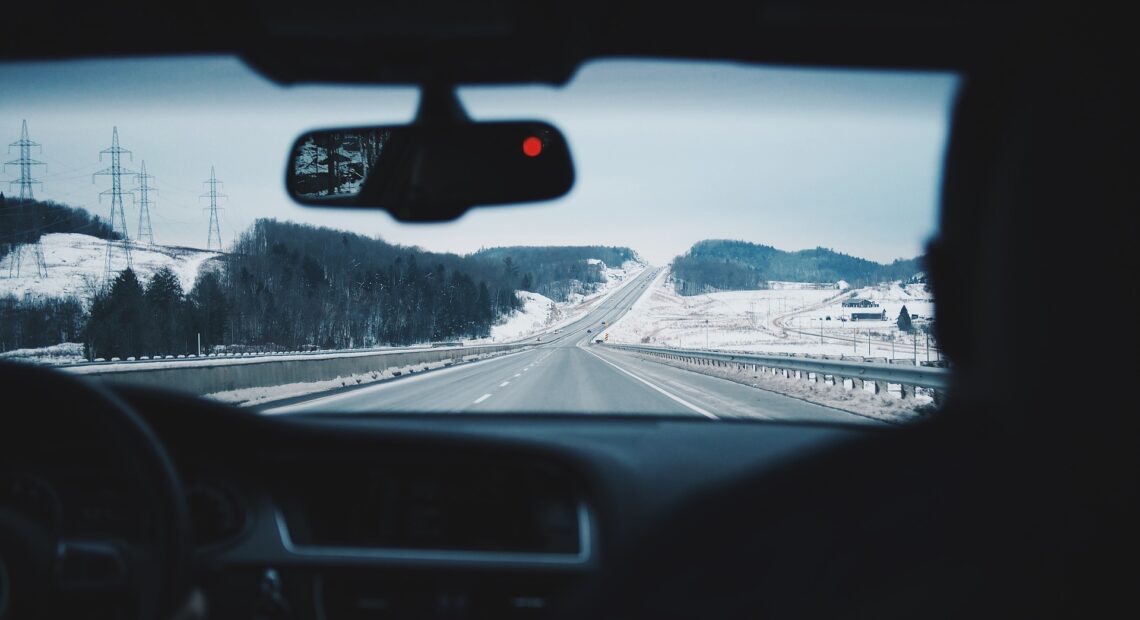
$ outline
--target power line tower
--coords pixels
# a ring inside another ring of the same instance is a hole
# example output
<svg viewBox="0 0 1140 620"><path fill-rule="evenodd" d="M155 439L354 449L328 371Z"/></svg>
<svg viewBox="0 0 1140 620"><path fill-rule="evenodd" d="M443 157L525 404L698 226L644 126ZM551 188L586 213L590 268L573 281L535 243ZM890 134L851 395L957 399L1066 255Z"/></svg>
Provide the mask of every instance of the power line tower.
<svg viewBox="0 0 1140 620"><path fill-rule="evenodd" d="M36 273L39 278L47 278L48 272L42 246L38 238L34 243L18 245L11 253L11 259L9 267L9 278L18 278L21 274L22 264L25 253L30 252L36 268Z"/></svg>
<svg viewBox="0 0 1140 620"><path fill-rule="evenodd" d="M150 219L149 208L152 204L151 193L159 191L149 185L149 181L155 177L146 173L145 159L141 163L141 172L137 175L138 187L132 190L136 197L136 202L139 206L139 221L136 239L149 245L154 245L153 233Z"/></svg>
<svg viewBox="0 0 1140 620"><path fill-rule="evenodd" d="M17 180L10 181L10 185L19 185L19 199L34 200L33 185L40 184L42 187L42 183L32 177L31 166L46 166L45 163L31 158L31 147L38 147L42 153L42 144L30 140L26 120L23 119L20 140L9 144L9 154L13 146L19 148L19 158L5 162L5 171L8 165L19 166L20 175Z"/></svg>
<svg viewBox="0 0 1140 620"><path fill-rule="evenodd" d="M111 211L110 220L112 232L122 234L122 246L125 256L127 269L132 267L128 229L123 206L123 199L125 195L134 195L123 190L121 178L124 175L136 175L134 171L121 167L121 155L125 153L133 160L130 150L120 148L117 127L113 127L112 147L100 151L100 161L104 160L102 155L110 155L111 161L111 166L93 174L92 178L94 184L96 176L110 176L112 181L112 187L100 193L100 202L103 195L109 195L111 199ZM108 238L106 248L103 285L109 284L114 275L113 266L113 257L114 241Z"/></svg>
<svg viewBox="0 0 1140 620"><path fill-rule="evenodd" d="M208 186L209 191L200 195L200 198L210 198L210 204L209 209L203 209L209 211L210 217L207 246L207 250L211 250L222 251L222 245L218 215L219 208L217 205L218 198L227 198L225 194L218 193L217 187L223 183L216 179L214 167L211 165L211 176L209 180L202 183Z"/></svg>
<svg viewBox="0 0 1140 620"><path fill-rule="evenodd" d="M10 181L10 185L19 185L19 199L24 200L34 200L33 186L39 184L42 188L42 183L34 179L31 172L32 166L46 166L46 163L31 158L31 147L38 147L42 153L42 145L29 139L26 120L23 119L20 140L9 144L9 154L13 146L17 147L19 155L17 159L5 162L4 167L6 171L8 165L14 165L19 167L20 174L18 180ZM11 252L12 256L10 264L9 277L20 277L22 263L24 252L31 251L34 260L38 277L44 277L48 275L41 242L37 233L34 242L19 245ZM39 231L29 231L35 234Z"/></svg>

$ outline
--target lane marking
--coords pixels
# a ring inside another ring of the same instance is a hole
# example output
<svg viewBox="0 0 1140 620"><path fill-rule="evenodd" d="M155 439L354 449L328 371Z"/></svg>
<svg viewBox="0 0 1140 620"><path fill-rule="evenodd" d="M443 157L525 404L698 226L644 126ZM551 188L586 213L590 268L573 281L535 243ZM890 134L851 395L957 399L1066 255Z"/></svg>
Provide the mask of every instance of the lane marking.
<svg viewBox="0 0 1140 620"><path fill-rule="evenodd" d="M527 372L529 369L529 367L525 367L527 368L524 368L522 372Z"/></svg>
<svg viewBox="0 0 1140 620"><path fill-rule="evenodd" d="M493 394L487 393L476 399L473 403L474 404L478 404L486 400L492 396L492 395Z"/></svg>
<svg viewBox="0 0 1140 620"><path fill-rule="evenodd" d="M699 414L714 420L719 420L720 418L714 414L671 393L662 388L603 358L589 349L582 348L587 352L603 362L639 381L669 398Z"/></svg>
<svg viewBox="0 0 1140 620"><path fill-rule="evenodd" d="M511 381L505 381L499 385L499 387L503 387L507 386L510 382Z"/></svg>
<svg viewBox="0 0 1140 620"><path fill-rule="evenodd" d="M521 377L521 373L518 373L514 375L513 378L516 378Z"/></svg>
<svg viewBox="0 0 1140 620"><path fill-rule="evenodd" d="M465 372L471 369L497 363L530 352L524 350L484 359L432 370L418 374L386 379L335 394L320 397L320 392L312 393L313 397L287 405L253 409L259 413L269 415L284 414L324 406L337 401L355 399L370 394L427 380L432 380L446 375Z"/></svg>

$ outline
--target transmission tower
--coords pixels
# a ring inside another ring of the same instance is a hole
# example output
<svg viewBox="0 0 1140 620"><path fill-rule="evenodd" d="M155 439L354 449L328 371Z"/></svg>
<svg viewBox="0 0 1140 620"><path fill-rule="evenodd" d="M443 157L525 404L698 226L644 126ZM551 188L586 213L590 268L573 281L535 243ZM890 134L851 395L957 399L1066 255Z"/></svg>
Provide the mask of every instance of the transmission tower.
<svg viewBox="0 0 1140 620"><path fill-rule="evenodd" d="M110 220L112 232L122 234L122 246L125 256L127 269L132 267L128 229L123 206L123 199L125 195L133 195L123 190L121 176L126 175L135 175L136 173L121 166L121 155L125 153L133 160L130 151L120 147L118 138L117 127L113 127L112 147L100 151L100 161L104 160L102 155L110 155L111 161L111 166L93 174L93 184L97 175L111 176L112 187L100 193L100 202L103 195L109 195L111 199L111 211ZM111 238L107 240L104 271L104 284L108 284L115 275L112 266L113 251L115 244Z"/></svg>
<svg viewBox="0 0 1140 620"><path fill-rule="evenodd" d="M18 180L10 181L10 185L19 185L19 199L34 200L33 185L43 184L33 178L30 167L40 165L47 167L45 163L31 158L31 147L38 147L42 153L42 145L36 142L31 141L29 137L26 120L23 119L20 140L9 144L9 154L13 146L19 148L19 158L5 162L5 171L8 165L19 166L20 175Z"/></svg>
<svg viewBox="0 0 1140 620"><path fill-rule="evenodd" d="M209 198L210 202L208 209L203 209L209 211L210 217L207 246L207 250L211 250L222 251L222 245L218 215L219 208L217 205L218 198L227 198L225 194L218 193L217 187L223 183L216 179L214 167L211 165L211 176L209 180L202 183L208 186L209 191L200 195L200 198Z"/></svg>
<svg viewBox="0 0 1140 620"><path fill-rule="evenodd" d="M141 172L137 175L138 187L132 190L136 197L136 201L139 206L139 221L136 239L149 245L154 245L153 234L149 211L151 204L151 193L159 191L149 185L149 181L155 177L146 173L145 159L141 163Z"/></svg>
<svg viewBox="0 0 1140 620"><path fill-rule="evenodd" d="M42 246L38 238L34 243L26 244L21 244L11 251L11 261L9 265L9 278L20 278L24 254L30 252L33 260L35 264L37 276L44 279L48 276L48 272Z"/></svg>
<svg viewBox="0 0 1140 620"><path fill-rule="evenodd" d="M31 147L38 147L42 153L42 146L29 138L26 120L23 119L20 140L9 144L9 154L13 146L18 148L19 157L4 163L5 171L8 165L14 165L19 167L20 175L17 180L10 181L10 185L19 184L19 198L23 200L34 200L33 186L42 183L34 179L31 174L32 166L42 165L46 168L46 164L31 158ZM10 262L9 277L19 277L21 272L23 254L28 251L32 253L38 277L47 277L47 268L38 231L29 231L36 234L35 242L18 245L11 253L12 257Z"/></svg>

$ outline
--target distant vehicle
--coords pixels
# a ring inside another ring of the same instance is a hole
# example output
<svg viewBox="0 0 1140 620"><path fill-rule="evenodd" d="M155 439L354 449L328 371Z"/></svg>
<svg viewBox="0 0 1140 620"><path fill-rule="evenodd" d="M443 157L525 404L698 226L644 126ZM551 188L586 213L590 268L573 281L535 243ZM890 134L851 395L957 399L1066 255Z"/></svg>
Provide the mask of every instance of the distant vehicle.
<svg viewBox="0 0 1140 620"><path fill-rule="evenodd" d="M601 338L596 338L594 342L597 344L601 344L605 341Z"/></svg>
<svg viewBox="0 0 1140 620"><path fill-rule="evenodd" d="M540 342L542 341L541 337L537 337L536 340L536 342Z"/></svg>
<svg viewBox="0 0 1140 620"><path fill-rule="evenodd" d="M833 319L829 316L827 316L826 315L825 320L830 321Z"/></svg>
<svg viewBox="0 0 1140 620"><path fill-rule="evenodd" d="M592 333L592 329L587 329L587 333Z"/></svg>

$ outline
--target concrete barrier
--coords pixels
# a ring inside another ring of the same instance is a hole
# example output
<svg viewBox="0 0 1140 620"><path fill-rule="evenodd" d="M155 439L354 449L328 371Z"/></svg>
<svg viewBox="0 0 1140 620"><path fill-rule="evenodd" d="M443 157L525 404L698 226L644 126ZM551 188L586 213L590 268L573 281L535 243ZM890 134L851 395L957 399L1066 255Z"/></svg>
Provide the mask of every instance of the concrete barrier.
<svg viewBox="0 0 1140 620"><path fill-rule="evenodd" d="M463 360L475 356L512 352L533 346L529 344L506 344L472 347L423 349L416 351L332 354L316 356L299 356L288 359L265 357L226 363L202 360L166 365L154 365L90 366L64 370L101 382L179 389L197 394L205 394L242 389L324 381L418 364Z"/></svg>

